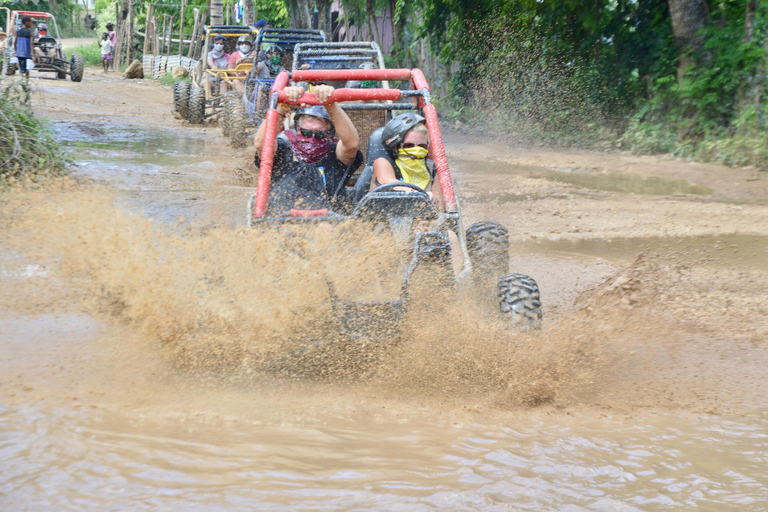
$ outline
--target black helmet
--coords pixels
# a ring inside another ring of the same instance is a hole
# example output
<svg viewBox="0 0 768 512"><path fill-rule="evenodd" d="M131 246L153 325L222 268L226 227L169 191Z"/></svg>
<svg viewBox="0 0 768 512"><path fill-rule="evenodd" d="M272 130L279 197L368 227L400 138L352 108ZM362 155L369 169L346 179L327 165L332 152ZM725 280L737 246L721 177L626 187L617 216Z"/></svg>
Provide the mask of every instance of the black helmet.
<svg viewBox="0 0 768 512"><path fill-rule="evenodd" d="M416 125L425 122L425 118L417 114L411 113L407 113L396 116L383 128L381 139L382 144L389 153L393 155L397 153L398 146L402 143L405 133Z"/></svg>
<svg viewBox="0 0 768 512"><path fill-rule="evenodd" d="M243 35L238 38L237 43L238 45L242 43L247 43L252 46L253 44L251 37L247 35Z"/></svg>
<svg viewBox="0 0 768 512"><path fill-rule="evenodd" d="M302 115L306 115L326 120L331 124L331 127L333 127L333 122L327 111L325 107L317 105L296 110L294 116L294 122L297 127L299 119Z"/></svg>
<svg viewBox="0 0 768 512"><path fill-rule="evenodd" d="M269 55L271 53L275 53L282 57L285 52L284 52L282 48L281 48L275 44L273 44L273 45L269 47L265 53L265 55Z"/></svg>

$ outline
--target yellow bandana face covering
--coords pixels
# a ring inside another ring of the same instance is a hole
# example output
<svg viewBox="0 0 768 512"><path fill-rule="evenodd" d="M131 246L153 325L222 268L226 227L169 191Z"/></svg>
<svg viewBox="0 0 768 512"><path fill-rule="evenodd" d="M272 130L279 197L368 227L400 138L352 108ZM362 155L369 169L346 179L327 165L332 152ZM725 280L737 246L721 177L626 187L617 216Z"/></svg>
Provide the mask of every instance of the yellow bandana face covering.
<svg viewBox="0 0 768 512"><path fill-rule="evenodd" d="M426 190L430 183L430 176L427 168L426 161L428 153L426 149L417 146L412 148L404 149L402 148L398 150L398 157L395 162L401 172L403 181L416 185L425 190Z"/></svg>

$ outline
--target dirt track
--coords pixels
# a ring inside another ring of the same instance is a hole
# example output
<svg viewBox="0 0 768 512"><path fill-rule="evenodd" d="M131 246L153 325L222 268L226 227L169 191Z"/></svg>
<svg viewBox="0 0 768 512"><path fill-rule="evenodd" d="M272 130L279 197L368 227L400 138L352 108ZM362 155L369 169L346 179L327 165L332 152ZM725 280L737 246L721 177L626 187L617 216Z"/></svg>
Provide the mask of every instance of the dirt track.
<svg viewBox="0 0 768 512"><path fill-rule="evenodd" d="M89 68L82 83L36 79L35 112L53 121L55 131L79 165L72 173L85 186L7 194L0 206L8 236L0 254L0 421L0 432L14 432L0 447L13 467L0 478L0 505L17 510L144 508L245 510L257 504L279 510L326 509L484 510L535 509L669 510L700 507L721 510L761 510L768 501L765 479L768 388L764 376L768 351L768 173L700 164L668 158L506 146L503 140L474 140L447 129L446 148L467 223L496 219L511 229L511 270L532 275L541 285L546 321L543 332L512 337L454 308L415 324L411 336L361 377L338 381L321 378L295 381L253 375L246 353L320 313L310 280L317 268L281 255L266 241L243 231L246 198L253 192L252 150L229 149L216 126L192 127L171 116L171 90L151 80L129 81ZM323 233L316 233L317 252L325 259ZM227 372L207 372L212 360L221 362ZM225 336L216 338L209 326L226 325ZM196 358L195 349L208 343L204 357ZM220 281L228 287L224 295L211 285ZM285 282L302 292L282 293ZM350 258L345 271L361 263Z"/></svg>

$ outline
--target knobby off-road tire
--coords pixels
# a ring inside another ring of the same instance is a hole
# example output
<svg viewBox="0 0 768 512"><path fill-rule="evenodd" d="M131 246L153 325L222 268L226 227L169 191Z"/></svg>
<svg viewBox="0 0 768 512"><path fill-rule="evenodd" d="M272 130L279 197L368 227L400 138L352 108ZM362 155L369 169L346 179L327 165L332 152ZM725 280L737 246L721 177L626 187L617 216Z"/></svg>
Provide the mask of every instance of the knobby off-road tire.
<svg viewBox="0 0 768 512"><path fill-rule="evenodd" d="M206 100L205 95L205 89L201 87L193 88L189 96L188 115L188 119L191 124L202 124L205 120L205 104Z"/></svg>
<svg viewBox="0 0 768 512"><path fill-rule="evenodd" d="M472 263L474 275L495 280L509 272L509 237L508 230L500 223L487 221L475 223L467 229L466 235L467 249Z"/></svg>
<svg viewBox="0 0 768 512"><path fill-rule="evenodd" d="M496 317L498 313L497 287L498 279L509 273L509 241L508 230L499 223L489 221L476 223L469 227L466 232L467 249L472 265L472 290L474 298L480 306L482 311L490 317Z"/></svg>
<svg viewBox="0 0 768 512"><path fill-rule="evenodd" d="M231 145L237 148L245 147L247 143L249 127L245 106L242 97L233 97L230 104L229 133Z"/></svg>
<svg viewBox="0 0 768 512"><path fill-rule="evenodd" d="M503 276L498 281L498 295L501 314L506 323L514 327L533 328L537 329L541 327L542 316L540 294L537 283L527 275L516 273Z"/></svg>
<svg viewBox="0 0 768 512"><path fill-rule="evenodd" d="M250 102L253 98L253 93L256 86L256 74L255 72L256 68L252 68L247 74L244 83L244 97Z"/></svg>
<svg viewBox="0 0 768 512"><path fill-rule="evenodd" d="M70 77L72 82L81 82L83 78L84 72L84 61L82 56L78 54L74 54L72 57L70 67Z"/></svg>
<svg viewBox="0 0 768 512"><path fill-rule="evenodd" d="M188 118L189 105L190 93L190 83L185 81L175 82L175 87L178 86L176 90L178 97L178 103L176 107L178 113L182 119L187 120Z"/></svg>
<svg viewBox="0 0 768 512"><path fill-rule="evenodd" d="M230 134L231 124L231 108L233 99L236 99L237 93L232 91L228 91L225 95L223 99L223 107L219 121L221 125L222 131L222 136L229 138Z"/></svg>
<svg viewBox="0 0 768 512"><path fill-rule="evenodd" d="M179 100L180 102L179 93L179 84L182 82L174 82L173 87L173 97L172 112L174 113L178 113L179 111Z"/></svg>

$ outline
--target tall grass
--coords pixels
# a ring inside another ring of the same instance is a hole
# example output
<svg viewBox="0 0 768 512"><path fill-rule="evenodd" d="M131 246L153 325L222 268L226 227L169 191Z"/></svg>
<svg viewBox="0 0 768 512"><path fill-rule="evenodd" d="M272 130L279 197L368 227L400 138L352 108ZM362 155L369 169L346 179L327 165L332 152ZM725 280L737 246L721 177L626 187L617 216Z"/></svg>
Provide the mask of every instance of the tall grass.
<svg viewBox="0 0 768 512"><path fill-rule="evenodd" d="M101 50L98 41L94 39L92 43L88 44L84 44L64 50L69 59L74 54L81 54L86 65L100 65L102 61Z"/></svg>

